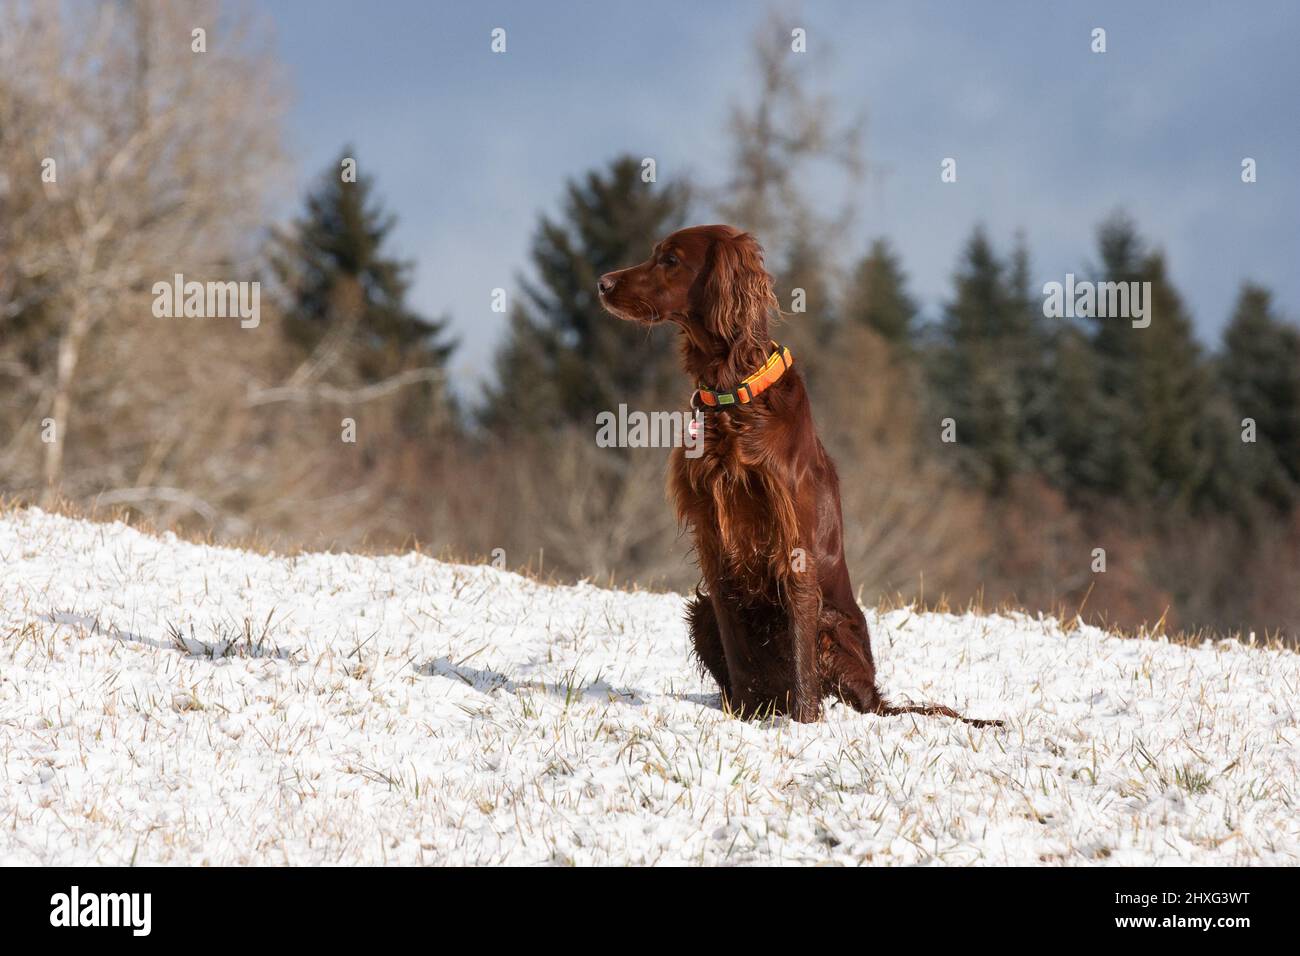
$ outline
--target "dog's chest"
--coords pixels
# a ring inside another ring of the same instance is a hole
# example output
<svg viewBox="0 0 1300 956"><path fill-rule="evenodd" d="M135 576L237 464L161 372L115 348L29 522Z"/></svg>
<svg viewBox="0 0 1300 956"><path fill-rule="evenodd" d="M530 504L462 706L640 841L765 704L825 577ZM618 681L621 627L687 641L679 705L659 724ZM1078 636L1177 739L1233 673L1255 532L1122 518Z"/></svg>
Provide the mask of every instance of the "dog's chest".
<svg viewBox="0 0 1300 956"><path fill-rule="evenodd" d="M762 463L752 449L756 437L751 426L745 421L738 422L729 416L715 415L699 419L698 452L694 455L684 454L681 463L689 488L698 501L715 509L729 510L733 508L749 509L760 505L764 497Z"/></svg>
<svg viewBox="0 0 1300 956"><path fill-rule="evenodd" d="M696 457L678 456L673 472L674 494L680 517L689 525L696 539L698 553L708 575L724 579L753 594L765 593L773 585L775 569L783 565L789 528L781 519L783 498L766 461L753 448L757 435L749 428L723 420L706 422L703 452Z"/></svg>

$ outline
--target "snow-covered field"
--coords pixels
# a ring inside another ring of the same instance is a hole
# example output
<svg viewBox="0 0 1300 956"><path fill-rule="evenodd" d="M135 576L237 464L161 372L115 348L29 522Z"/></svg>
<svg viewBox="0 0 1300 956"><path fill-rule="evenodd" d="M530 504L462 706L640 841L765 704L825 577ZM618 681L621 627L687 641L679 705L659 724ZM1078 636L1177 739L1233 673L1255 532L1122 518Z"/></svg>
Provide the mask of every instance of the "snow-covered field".
<svg viewBox="0 0 1300 956"><path fill-rule="evenodd" d="M542 585L489 567L448 565L420 556L262 556L25 510L0 514L0 862L15 864L815 863L930 864L1295 864L1300 858L1300 733L1297 728L1300 655L1227 643L1197 647L1117 638L1086 626L1064 634L1054 620L893 612L871 617L882 683L892 696L952 703L972 715L1005 718L1006 730L977 730L943 719L878 718L831 706L820 725L730 720L688 660L679 596Z"/></svg>

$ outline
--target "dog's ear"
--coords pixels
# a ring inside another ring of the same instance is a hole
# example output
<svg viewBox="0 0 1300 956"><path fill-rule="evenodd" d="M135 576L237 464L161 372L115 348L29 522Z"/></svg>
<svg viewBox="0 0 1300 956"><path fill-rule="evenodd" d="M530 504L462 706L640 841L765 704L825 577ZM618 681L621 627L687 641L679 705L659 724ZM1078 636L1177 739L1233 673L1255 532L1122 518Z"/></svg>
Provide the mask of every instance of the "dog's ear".
<svg viewBox="0 0 1300 956"><path fill-rule="evenodd" d="M706 316L711 332L728 342L735 343L748 339L759 348L766 348L768 314L779 310L771 279L764 266L762 249L754 238L745 232L728 237L719 237L713 244L713 261L706 288L708 306Z"/></svg>

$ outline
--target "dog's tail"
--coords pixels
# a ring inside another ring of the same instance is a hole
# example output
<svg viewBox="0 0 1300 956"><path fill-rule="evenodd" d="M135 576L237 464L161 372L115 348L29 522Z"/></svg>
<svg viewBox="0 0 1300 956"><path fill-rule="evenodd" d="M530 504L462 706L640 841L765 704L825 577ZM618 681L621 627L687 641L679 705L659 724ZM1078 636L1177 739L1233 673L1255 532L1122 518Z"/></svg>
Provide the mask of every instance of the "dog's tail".
<svg viewBox="0 0 1300 956"><path fill-rule="evenodd" d="M892 705L881 695L876 706L876 713L885 716L896 716L906 714L916 714L926 716L939 716L952 718L976 727L1004 727L1004 721L995 719L979 719L966 717L953 709L945 706L931 703L919 704L910 704L899 706Z"/></svg>

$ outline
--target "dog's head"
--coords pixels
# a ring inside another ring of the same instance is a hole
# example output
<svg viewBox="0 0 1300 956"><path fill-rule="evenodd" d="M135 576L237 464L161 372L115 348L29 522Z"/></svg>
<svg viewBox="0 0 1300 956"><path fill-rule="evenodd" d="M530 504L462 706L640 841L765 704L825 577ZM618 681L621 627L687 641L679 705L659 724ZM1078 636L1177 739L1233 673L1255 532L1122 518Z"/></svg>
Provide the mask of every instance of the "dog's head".
<svg viewBox="0 0 1300 956"><path fill-rule="evenodd" d="M768 343L768 313L779 311L770 278L764 267L762 249L752 236L725 224L685 228L668 236L654 247L650 258L639 265L600 276L597 284L600 301L606 310L621 319L648 324L671 321L679 325L692 341L705 348L729 350L746 343L765 350Z"/></svg>

